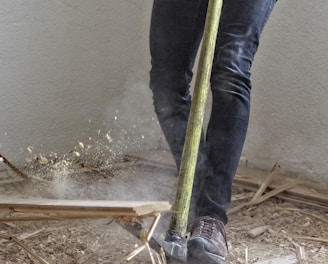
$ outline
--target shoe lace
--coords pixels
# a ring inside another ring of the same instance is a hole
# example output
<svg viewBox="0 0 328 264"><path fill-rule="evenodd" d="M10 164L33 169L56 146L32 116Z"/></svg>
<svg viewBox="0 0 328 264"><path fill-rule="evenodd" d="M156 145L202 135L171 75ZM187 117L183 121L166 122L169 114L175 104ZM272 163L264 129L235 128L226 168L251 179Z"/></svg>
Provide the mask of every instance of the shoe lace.
<svg viewBox="0 0 328 264"><path fill-rule="evenodd" d="M215 219L211 217L202 217L198 218L189 224L193 225L192 226L191 230L193 230L195 226L198 226L198 235L208 240L209 240L213 239L213 235L216 231L222 234L223 237L225 241L227 248L228 248L225 229L224 226L222 222Z"/></svg>

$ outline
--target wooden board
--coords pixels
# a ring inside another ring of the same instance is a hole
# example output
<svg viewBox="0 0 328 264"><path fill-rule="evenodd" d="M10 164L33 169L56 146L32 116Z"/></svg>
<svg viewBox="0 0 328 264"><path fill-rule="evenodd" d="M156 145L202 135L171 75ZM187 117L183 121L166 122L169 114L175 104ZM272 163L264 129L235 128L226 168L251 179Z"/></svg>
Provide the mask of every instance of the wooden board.
<svg viewBox="0 0 328 264"><path fill-rule="evenodd" d="M143 245L137 248L125 258L130 260L146 248L159 220L161 211L169 211L171 207L169 203L165 201L118 201L96 200L68 200L46 199L24 199L8 198L0 199L0 211L9 212L9 217L0 217L0 221L4 221L8 222L13 221L55 220L96 218L118 217L118 223L122 222L127 219L135 217L142 218L149 217L153 217L153 221L148 230L144 230L143 235L139 237L142 239ZM36 254L21 241L14 236L2 234L2 239L12 240L24 249L41 263L48 264L48 262ZM19 217L15 217L18 213Z"/></svg>
<svg viewBox="0 0 328 264"><path fill-rule="evenodd" d="M282 199L290 201L295 202L306 204L310 206L315 207L326 210L328 210L328 185L322 185L312 182L305 180L293 187L281 193L276 196ZM246 168L239 168L234 181L234 185L243 188L247 190L254 191L258 189L258 188L264 180L268 172L264 171ZM282 185L295 179L284 176L275 174L272 181L268 187L269 190L275 189Z"/></svg>
<svg viewBox="0 0 328 264"><path fill-rule="evenodd" d="M165 201L118 201L96 200L68 200L46 199L23 199L8 198L0 200L0 211L8 211L20 213L53 213L71 215L81 214L86 215L91 214L95 215L126 216L140 216L153 214L157 212L166 211L170 210L171 207L169 203Z"/></svg>

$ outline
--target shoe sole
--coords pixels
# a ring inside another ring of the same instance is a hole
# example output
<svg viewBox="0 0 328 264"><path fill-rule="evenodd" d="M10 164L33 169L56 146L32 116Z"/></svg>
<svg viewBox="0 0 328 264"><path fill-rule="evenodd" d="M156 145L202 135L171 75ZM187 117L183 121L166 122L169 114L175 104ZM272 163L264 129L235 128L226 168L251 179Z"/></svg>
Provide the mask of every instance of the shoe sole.
<svg viewBox="0 0 328 264"><path fill-rule="evenodd" d="M225 259L224 257L213 254L205 250L204 246L205 245L198 240L194 239L188 242L188 248L187 263L190 264L223 264L225 263Z"/></svg>

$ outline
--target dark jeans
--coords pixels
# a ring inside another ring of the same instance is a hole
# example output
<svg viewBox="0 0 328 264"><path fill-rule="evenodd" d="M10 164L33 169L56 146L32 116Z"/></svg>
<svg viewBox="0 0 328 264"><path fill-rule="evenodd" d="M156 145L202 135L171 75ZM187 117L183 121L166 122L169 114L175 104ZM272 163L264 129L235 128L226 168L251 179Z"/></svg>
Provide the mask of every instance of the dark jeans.
<svg viewBox="0 0 328 264"><path fill-rule="evenodd" d="M245 138L249 120L251 83L250 74L251 65L259 43L259 37L276 1L277 0L224 0L222 10L211 79L211 88L213 101L211 114L206 134L202 135L193 193L193 198L196 202L196 216L212 216L227 224L227 218L225 211L230 204L232 183L240 158ZM153 93L155 111L164 134L170 147L178 168L180 164L191 101L189 88L193 75L192 70L203 32L208 0L154 0L151 23L150 36L151 63L150 82L150 87Z"/></svg>

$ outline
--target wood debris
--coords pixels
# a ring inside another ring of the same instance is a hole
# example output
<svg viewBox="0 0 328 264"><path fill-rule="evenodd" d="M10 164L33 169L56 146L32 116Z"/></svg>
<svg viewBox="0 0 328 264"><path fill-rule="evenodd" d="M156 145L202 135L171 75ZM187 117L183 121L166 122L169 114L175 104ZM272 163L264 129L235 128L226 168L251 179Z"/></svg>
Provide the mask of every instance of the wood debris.
<svg viewBox="0 0 328 264"><path fill-rule="evenodd" d="M299 264L303 263L306 259L306 257L305 250L303 246L297 245L296 247L295 245L296 251L296 256L299 263Z"/></svg>
<svg viewBox="0 0 328 264"><path fill-rule="evenodd" d="M267 188L270 184L272 180L277 167L277 163L275 163L275 164L271 170L267 175L262 183L250 201L241 204L235 207L228 210L227 213L230 215L237 212L242 209L246 207L248 208L261 203L272 197L273 197L282 192L300 183L301 182L300 178L286 183L264 194Z"/></svg>
<svg viewBox="0 0 328 264"><path fill-rule="evenodd" d="M280 199L268 199L259 204L240 211L230 217L226 227L229 246L229 255L225 264L247 263L258 264L286 264L299 263L299 259L306 257L301 264L326 264L328 257L328 246L321 238L326 239L328 235L328 214L314 207L297 207L295 203ZM4 231L21 239L20 234L29 236L23 241L37 254L57 263L73 263L82 264L95 263L99 264L118 263L124 263L123 259L129 252L138 247L142 246L141 242L114 221L109 226L108 221L116 217L100 220L84 220L80 219L42 222L38 221L9 223L0 221L0 235ZM69 190L69 199L81 198L106 199L108 194L108 187L120 181L127 184L130 191L135 187L135 180L139 178L145 179L156 186L156 192L161 191L170 198L175 189L165 183L176 180L173 162L165 162L160 155L156 157L157 153L149 155L154 161L135 160L136 167L129 163L123 177L115 172L124 171L124 163L121 162L122 169L113 165L115 173L98 170L80 170L78 166L74 174L74 167L67 176L73 188ZM14 243L4 239L0 239L0 263L14 264L19 263L38 263L35 259ZM31 186L26 180L26 184L12 182L12 185L0 185L0 193L5 197L10 197L18 194L20 198L34 197L40 193L38 197L59 198L48 194L40 194L46 186L42 184ZM268 173L263 171L249 170L244 175L255 187L246 192L246 187L234 187L232 207L251 199L259 188ZM300 187L315 195L328 194L323 185L321 189L303 182L275 196L289 193ZM286 177L280 181L278 174L274 173L270 184L262 195L294 179ZM144 250L133 259L130 263L152 263L146 245ZM270 227L267 231L253 238L248 235L249 230L266 225ZM152 252L156 263L166 264L164 254L158 255ZM319 238L320 241L301 239L299 237ZM262 176L257 181L253 179L257 173ZM157 159L163 164L157 166ZM12 214L4 216L0 213L0 217L8 217ZM28 216L38 218L37 214ZM55 216L51 215L49 217L55 220ZM104 178L104 174L112 176ZM50 161L46 166L52 166ZM51 179L51 174L45 178ZM124 219L128 222L135 222L130 220ZM240 167L239 173L243 172ZM41 170L42 174L47 171Z"/></svg>
<svg viewBox="0 0 328 264"><path fill-rule="evenodd" d="M302 240L315 241L317 242L328 243L328 239L326 238L317 237L305 236L298 236L294 238L297 238L295 239Z"/></svg>
<svg viewBox="0 0 328 264"><path fill-rule="evenodd" d="M25 179L28 179L29 178L25 173L20 170L14 165L6 158L1 154L0 155L0 161L1 161L7 165L9 167L16 173L20 176Z"/></svg>
<svg viewBox="0 0 328 264"><path fill-rule="evenodd" d="M277 257L262 261L256 262L254 264L287 264L297 264L297 260L298 261L295 255L293 254L292 254L285 256Z"/></svg>
<svg viewBox="0 0 328 264"><path fill-rule="evenodd" d="M310 207L314 208L313 207L327 211L328 211L328 186L318 184L304 180L299 181L297 184L293 184L293 182L298 180L286 176L282 176L275 173L273 178L268 176L271 176L271 172L266 176L265 171L257 170L246 168L239 168L234 181L234 186L242 188L249 191L261 191L262 187L267 187L267 191L272 191L276 190L277 192L274 196L283 200L288 201ZM278 189L282 187L282 186L289 187L284 189ZM270 183L266 186L266 181L270 180Z"/></svg>
<svg viewBox="0 0 328 264"><path fill-rule="evenodd" d="M23 242L16 237L14 236L2 234L0 234L0 238L6 239L10 241L13 241L18 245L32 256L41 263L44 264L51 264L39 256L32 250Z"/></svg>
<svg viewBox="0 0 328 264"><path fill-rule="evenodd" d="M248 231L249 236L253 238L254 238L262 234L267 231L270 227L271 226L266 225L264 226L260 226L252 229Z"/></svg>

